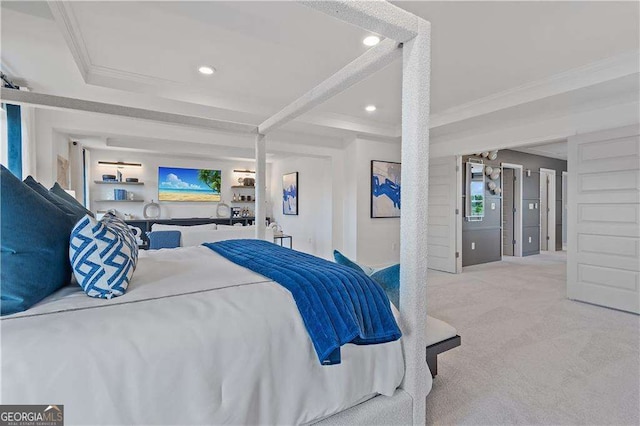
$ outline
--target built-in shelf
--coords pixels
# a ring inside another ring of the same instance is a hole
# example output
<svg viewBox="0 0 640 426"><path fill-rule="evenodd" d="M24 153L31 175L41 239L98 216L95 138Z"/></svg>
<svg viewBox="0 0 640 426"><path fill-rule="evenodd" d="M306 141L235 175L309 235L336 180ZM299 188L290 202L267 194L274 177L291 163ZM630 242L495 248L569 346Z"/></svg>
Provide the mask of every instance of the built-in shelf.
<svg viewBox="0 0 640 426"><path fill-rule="evenodd" d="M97 184L102 184L121 185L144 185L144 182L129 182L109 181L105 181L95 180L94 183Z"/></svg>
<svg viewBox="0 0 640 426"><path fill-rule="evenodd" d="M95 200L95 202L144 202L144 200L138 199L130 200L126 199L128 200Z"/></svg>
<svg viewBox="0 0 640 426"><path fill-rule="evenodd" d="M236 185L230 187L233 188L238 189L242 188L255 189L255 186Z"/></svg>
<svg viewBox="0 0 640 426"><path fill-rule="evenodd" d="M255 203L255 200L247 201L248 200L242 201L243 200L238 200L236 201L231 201L231 203Z"/></svg>

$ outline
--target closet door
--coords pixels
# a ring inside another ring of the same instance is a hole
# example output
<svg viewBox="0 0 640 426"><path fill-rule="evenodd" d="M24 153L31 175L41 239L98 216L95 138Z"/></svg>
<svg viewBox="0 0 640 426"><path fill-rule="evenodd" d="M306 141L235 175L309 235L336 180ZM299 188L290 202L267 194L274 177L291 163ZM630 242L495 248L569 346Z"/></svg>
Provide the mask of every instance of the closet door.
<svg viewBox="0 0 640 426"><path fill-rule="evenodd" d="M568 235L567 292L568 298L640 314L640 126L630 126L622 128L571 137L568 146Z"/></svg>
<svg viewBox="0 0 640 426"><path fill-rule="evenodd" d="M456 209L458 209L458 187L462 188L459 173L456 169L458 159L454 156L430 159L429 168L429 181L428 222L427 226L428 238L428 268L453 273L457 272L456 248L457 244L457 218Z"/></svg>

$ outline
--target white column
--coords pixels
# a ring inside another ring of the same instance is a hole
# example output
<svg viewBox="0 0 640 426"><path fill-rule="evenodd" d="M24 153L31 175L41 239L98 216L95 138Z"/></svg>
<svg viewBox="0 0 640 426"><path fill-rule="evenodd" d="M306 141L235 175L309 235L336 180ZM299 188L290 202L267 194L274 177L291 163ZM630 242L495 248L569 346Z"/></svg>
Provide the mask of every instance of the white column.
<svg viewBox="0 0 640 426"><path fill-rule="evenodd" d="M430 26L428 22L420 21L418 34L415 38L405 43L403 49L402 120L401 248L400 253L401 269L400 302L406 363L406 370L403 387L413 398L413 424L424 424L426 419L426 396L431 386L432 381L425 359L425 344L427 287L427 218L428 196L430 72Z"/></svg>
<svg viewBox="0 0 640 426"><path fill-rule="evenodd" d="M265 224L266 218L266 146L265 135L261 134L257 134L256 137L255 147L256 163L256 170L255 193L256 197L255 208L256 233L255 234L256 239L265 239L266 226Z"/></svg>

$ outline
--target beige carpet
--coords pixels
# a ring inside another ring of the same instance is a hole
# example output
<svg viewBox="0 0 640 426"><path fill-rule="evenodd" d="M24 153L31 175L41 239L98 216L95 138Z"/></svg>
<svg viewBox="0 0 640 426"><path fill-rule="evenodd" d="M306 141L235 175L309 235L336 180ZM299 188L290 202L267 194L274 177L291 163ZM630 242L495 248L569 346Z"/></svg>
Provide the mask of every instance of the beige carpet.
<svg viewBox="0 0 640 426"><path fill-rule="evenodd" d="M640 316L568 300L566 296L566 257L562 252L527 257L465 268L462 274L455 275L433 272L429 279L429 314L452 324L462 337L462 346L439 356L439 372L427 401L427 424L481 424L486 425L509 424L574 424L605 425L640 424Z"/></svg>

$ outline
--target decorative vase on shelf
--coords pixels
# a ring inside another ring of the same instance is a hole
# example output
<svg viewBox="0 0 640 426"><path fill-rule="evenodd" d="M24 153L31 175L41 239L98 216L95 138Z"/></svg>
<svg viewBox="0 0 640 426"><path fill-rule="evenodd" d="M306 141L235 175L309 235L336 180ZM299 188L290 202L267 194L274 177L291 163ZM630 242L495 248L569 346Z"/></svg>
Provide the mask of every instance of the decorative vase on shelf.
<svg viewBox="0 0 640 426"><path fill-rule="evenodd" d="M146 220L147 219L156 219L160 217L161 211L160 206L159 204L154 202L153 198L150 203L146 204L143 209L143 214Z"/></svg>

